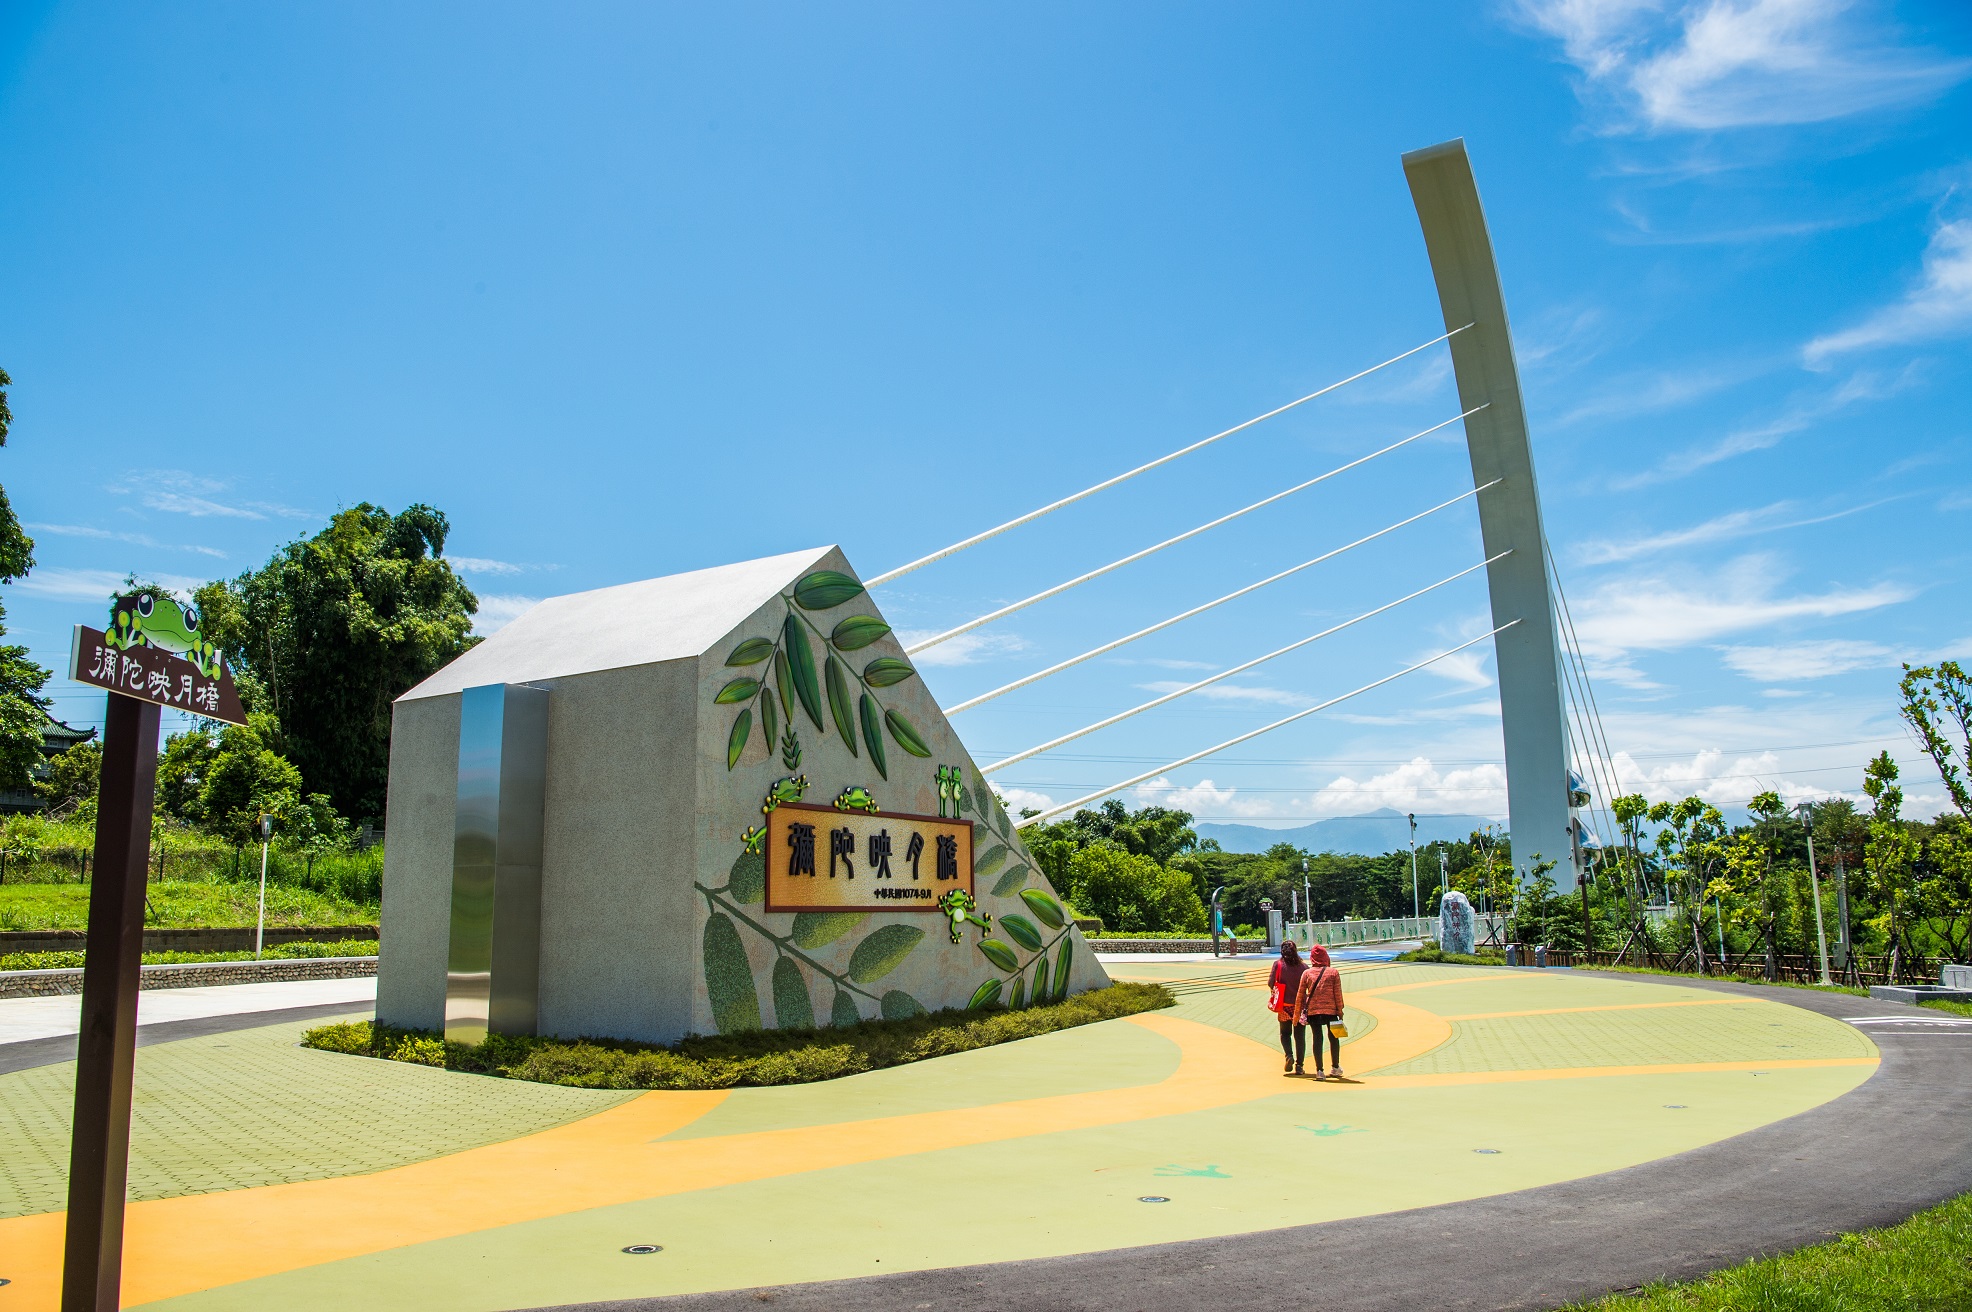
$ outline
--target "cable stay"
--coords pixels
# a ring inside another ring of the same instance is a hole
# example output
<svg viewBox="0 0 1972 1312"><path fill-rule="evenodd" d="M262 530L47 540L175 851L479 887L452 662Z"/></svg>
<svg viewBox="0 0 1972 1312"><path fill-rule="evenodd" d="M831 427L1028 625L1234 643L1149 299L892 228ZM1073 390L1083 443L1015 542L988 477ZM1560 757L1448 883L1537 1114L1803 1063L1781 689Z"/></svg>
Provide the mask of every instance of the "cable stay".
<svg viewBox="0 0 1972 1312"><path fill-rule="evenodd" d="M1191 684L1052 740L981 768L981 775L988 775L1242 673L1346 629L1486 567L1510 554L1509 550L1393 601L1259 657Z"/></svg>
<svg viewBox="0 0 1972 1312"><path fill-rule="evenodd" d="M1495 636L1521 621L1515 618L1489 632L1366 685L1216 745L1066 803L1014 822L1014 828L1023 828L1050 820L1108 796L1255 738L1396 680Z"/></svg>
<svg viewBox="0 0 1972 1312"><path fill-rule="evenodd" d="M949 708L945 712L948 718L1114 650L1340 555L1496 486L1502 480L1495 479L1352 542L1188 610Z"/></svg>
<svg viewBox="0 0 1972 1312"><path fill-rule="evenodd" d="M875 588L1094 495L1300 406L1447 340L1473 326L1469 324L1444 334L1378 364L1211 436L933 553L865 581L865 588Z"/></svg>
<svg viewBox="0 0 1972 1312"><path fill-rule="evenodd" d="M1048 589L905 648L906 655L914 655L1102 576L1306 489L1456 423L1485 408L1490 403L1483 403L1463 413L1254 503Z"/></svg>

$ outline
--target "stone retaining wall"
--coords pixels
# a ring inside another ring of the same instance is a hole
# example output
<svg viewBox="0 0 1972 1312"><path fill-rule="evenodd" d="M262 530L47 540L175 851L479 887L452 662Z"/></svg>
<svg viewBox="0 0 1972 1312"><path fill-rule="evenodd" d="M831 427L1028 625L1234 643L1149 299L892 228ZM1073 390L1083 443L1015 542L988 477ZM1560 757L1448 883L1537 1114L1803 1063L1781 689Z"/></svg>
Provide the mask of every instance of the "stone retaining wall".
<svg viewBox="0 0 1972 1312"><path fill-rule="evenodd" d="M1088 942L1092 951L1102 953L1209 953L1213 950L1213 940L1207 937L1196 939L1140 939L1090 938ZM1220 940L1220 950L1234 952L1263 950L1265 942L1257 940L1242 941L1223 936Z"/></svg>
<svg viewBox="0 0 1972 1312"><path fill-rule="evenodd" d="M139 988L147 990L303 980L371 977L377 973L377 957L358 957L156 965L143 966ZM0 998L80 994L84 972L79 969L0 972Z"/></svg>
<svg viewBox="0 0 1972 1312"><path fill-rule="evenodd" d="M147 928L144 932L143 952L228 952L253 950L254 928L249 926L217 928ZM379 932L377 925L346 925L342 926L268 926L264 932L264 945L273 946L296 942L333 942L358 939L378 940ZM81 930L0 931L0 954L84 950L88 936Z"/></svg>

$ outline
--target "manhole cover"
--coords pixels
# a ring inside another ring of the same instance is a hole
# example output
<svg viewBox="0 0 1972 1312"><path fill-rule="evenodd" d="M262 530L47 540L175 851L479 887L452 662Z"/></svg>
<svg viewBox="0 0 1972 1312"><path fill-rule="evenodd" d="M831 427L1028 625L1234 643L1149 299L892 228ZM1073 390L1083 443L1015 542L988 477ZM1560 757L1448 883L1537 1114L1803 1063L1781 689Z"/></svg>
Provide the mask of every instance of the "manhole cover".
<svg viewBox="0 0 1972 1312"><path fill-rule="evenodd" d="M1141 1196L1138 1201L1145 1203L1166 1203L1170 1201L1168 1197L1160 1196Z"/></svg>
<svg viewBox="0 0 1972 1312"><path fill-rule="evenodd" d="M626 1254L637 1255L645 1255L657 1253L662 1251L662 1245L646 1244L636 1244L624 1247L621 1251Z"/></svg>

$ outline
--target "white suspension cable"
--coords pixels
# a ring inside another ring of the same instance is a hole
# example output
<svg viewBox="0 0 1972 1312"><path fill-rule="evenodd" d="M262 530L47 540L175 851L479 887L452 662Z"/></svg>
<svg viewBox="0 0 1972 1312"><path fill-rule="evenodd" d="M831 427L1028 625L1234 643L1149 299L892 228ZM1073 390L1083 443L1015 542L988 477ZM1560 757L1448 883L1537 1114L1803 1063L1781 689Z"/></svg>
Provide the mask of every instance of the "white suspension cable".
<svg viewBox="0 0 1972 1312"><path fill-rule="evenodd" d="M1032 748L1023 751L980 769L981 775L988 775L1227 679L1371 618L1481 569L1512 553L1511 549L1393 601L1259 657Z"/></svg>
<svg viewBox="0 0 1972 1312"><path fill-rule="evenodd" d="M1160 775L1193 763L1386 684L1488 639L1520 622L1517 618L1495 628L1491 631L1388 676L1239 736L1067 803L1014 822L1015 829L1043 822Z"/></svg>
<svg viewBox="0 0 1972 1312"><path fill-rule="evenodd" d="M1503 480L1495 479L1382 529L1213 600L966 701L945 711L948 717L970 709L1150 635L1344 553L1494 487Z"/></svg>
<svg viewBox="0 0 1972 1312"><path fill-rule="evenodd" d="M906 655L913 655L1069 590L1299 492L1463 420L1490 404L1484 403L1468 411L1254 503L1048 589L905 648Z"/></svg>
<svg viewBox="0 0 1972 1312"><path fill-rule="evenodd" d="M873 588L884 584L1112 487L1329 393L1442 342L1473 325L1469 324L1453 330L1369 368L1249 420L1107 480L866 581L865 588Z"/></svg>

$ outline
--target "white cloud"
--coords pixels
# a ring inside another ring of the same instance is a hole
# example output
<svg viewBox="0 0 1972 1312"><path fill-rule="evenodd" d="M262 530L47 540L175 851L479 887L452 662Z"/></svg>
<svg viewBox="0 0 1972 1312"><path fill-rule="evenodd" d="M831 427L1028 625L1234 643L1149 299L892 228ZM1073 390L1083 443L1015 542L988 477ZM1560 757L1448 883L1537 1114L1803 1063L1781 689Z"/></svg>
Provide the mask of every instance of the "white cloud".
<svg viewBox="0 0 1972 1312"><path fill-rule="evenodd" d="M1825 523L1886 504L1884 499L1809 518L1782 518L1797 509L1797 503L1782 501L1756 509L1731 512L1690 527L1623 540L1592 541L1579 548L1577 554L1582 563L1591 565L1620 562L1663 551Z"/></svg>
<svg viewBox="0 0 1972 1312"><path fill-rule="evenodd" d="M1619 786L1627 792L1640 793L1652 801L1673 800L1696 794L1715 806L1743 806L1762 791L1775 791L1786 803L1830 797L1830 789L1789 778L1781 772L1780 758L1772 751L1737 755L1729 759L1724 751L1709 748L1697 751L1689 761L1673 761L1657 767L1642 767L1625 752L1616 752L1614 765Z"/></svg>
<svg viewBox="0 0 1972 1312"><path fill-rule="evenodd" d="M1854 0L1699 0L1689 4L1660 0L1520 0L1519 14L1535 28L1560 40L1565 56L1582 71L1586 91L1615 100L1626 117L1651 129L1699 131L1818 122L1931 98L1968 76L1972 62L1898 42L1892 32L1871 29Z"/></svg>
<svg viewBox="0 0 1972 1312"><path fill-rule="evenodd" d="M1305 694L1259 685L1216 684L1198 690L1191 695L1203 700L1274 705L1297 708L1314 704L1315 699ZM1175 681L1160 681L1138 685L1143 690L1159 694L1174 692L1192 685Z"/></svg>
<svg viewBox="0 0 1972 1312"><path fill-rule="evenodd" d="M1134 789L1134 800L1138 807L1154 805L1186 811L1196 816L1248 816L1269 814L1275 809L1276 803L1237 798L1237 788L1219 788L1209 778L1187 787L1175 786L1163 775Z"/></svg>
<svg viewBox="0 0 1972 1312"><path fill-rule="evenodd" d="M1484 646L1471 648L1441 658L1425 668L1424 672L1453 683L1462 690L1477 690L1491 687L1494 681L1488 668L1489 652Z"/></svg>
<svg viewBox="0 0 1972 1312"><path fill-rule="evenodd" d="M496 631L538 603L539 598L513 594L485 594L478 597L479 606L474 619L473 630L482 635Z"/></svg>
<svg viewBox="0 0 1972 1312"><path fill-rule="evenodd" d="M1024 788L995 786L994 790L1003 800L1010 814L1017 820L1024 809L1042 812L1052 808L1057 802L1048 794Z"/></svg>
<svg viewBox="0 0 1972 1312"><path fill-rule="evenodd" d="M527 567L511 563L492 559L452 555L444 558L457 571L501 575L511 575L520 573Z"/></svg>
<svg viewBox="0 0 1972 1312"><path fill-rule="evenodd" d="M977 664L1026 651L1029 644L1015 633L984 633L975 631L949 640L912 657L915 664L921 668ZM898 640L907 648L915 643L937 635L939 630L897 630Z"/></svg>
<svg viewBox="0 0 1972 1312"><path fill-rule="evenodd" d="M181 550L221 559L227 556L223 551L205 546L177 543L161 543L145 535L126 532L117 532L92 526L42 523L30 523L23 526L32 533L100 540L112 540L153 549Z"/></svg>
<svg viewBox="0 0 1972 1312"><path fill-rule="evenodd" d="M271 516L286 518L314 518L314 513L279 504L259 501L229 502L214 499L229 489L229 484L208 477L180 470L151 470L132 473L119 483L109 486L107 490L117 495L135 495L146 508L194 517L220 517L263 520Z"/></svg>
<svg viewBox="0 0 1972 1312"><path fill-rule="evenodd" d="M1826 677L1857 670L1883 668L1897 664L1896 654L1890 649L1874 642L1831 639L1778 646L1736 646L1723 648L1722 653L1728 666L1747 677L1763 682L1791 682Z"/></svg>
<svg viewBox="0 0 1972 1312"><path fill-rule="evenodd" d="M1819 365L1833 355L1880 346L1938 338L1972 329L1972 219L1941 224L1930 237L1917 284L1900 300L1875 312L1855 327L1814 339L1803 350L1804 360L1811 366Z"/></svg>
<svg viewBox="0 0 1972 1312"><path fill-rule="evenodd" d="M12 585L21 591L54 599L108 604L125 586L126 574L121 571L56 567L38 567L29 575ZM187 597L207 580L174 575L148 576L153 582Z"/></svg>
<svg viewBox="0 0 1972 1312"><path fill-rule="evenodd" d="M1506 778L1504 765L1488 763L1442 771L1427 757L1419 756L1390 770L1360 781L1345 774L1314 792L1309 809L1317 817L1357 815L1385 807L1405 812L1440 811L1450 808L1486 815L1506 814Z"/></svg>

